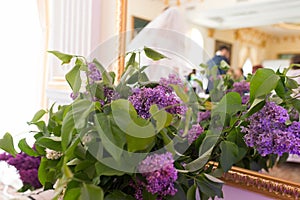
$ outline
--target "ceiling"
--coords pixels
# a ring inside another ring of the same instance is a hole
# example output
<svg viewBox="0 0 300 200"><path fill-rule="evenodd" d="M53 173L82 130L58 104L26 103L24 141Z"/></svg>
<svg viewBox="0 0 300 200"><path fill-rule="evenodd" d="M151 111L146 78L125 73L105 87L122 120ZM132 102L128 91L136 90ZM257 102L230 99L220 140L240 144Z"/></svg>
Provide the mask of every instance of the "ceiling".
<svg viewBox="0 0 300 200"><path fill-rule="evenodd" d="M300 0L245 0L202 0L202 2L198 1L188 1L185 5L187 16L192 22L209 28L220 29L233 29L251 27L258 27L259 30L277 35L300 35L300 29L296 30L293 30L276 26L272 26L273 24L286 23L295 23L300 24Z"/></svg>

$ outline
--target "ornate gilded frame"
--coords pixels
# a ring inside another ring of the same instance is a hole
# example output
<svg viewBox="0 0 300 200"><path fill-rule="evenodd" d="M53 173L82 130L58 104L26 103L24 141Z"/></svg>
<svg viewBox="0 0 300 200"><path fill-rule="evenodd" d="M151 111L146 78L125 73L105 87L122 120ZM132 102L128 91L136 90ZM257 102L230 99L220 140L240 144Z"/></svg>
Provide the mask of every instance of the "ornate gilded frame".
<svg viewBox="0 0 300 200"><path fill-rule="evenodd" d="M227 184L231 186L251 191L270 197L277 199L300 199L300 183L296 183L284 180L277 178L264 174L249 170L244 169L237 167L233 167L226 173L225 173L221 179Z"/></svg>

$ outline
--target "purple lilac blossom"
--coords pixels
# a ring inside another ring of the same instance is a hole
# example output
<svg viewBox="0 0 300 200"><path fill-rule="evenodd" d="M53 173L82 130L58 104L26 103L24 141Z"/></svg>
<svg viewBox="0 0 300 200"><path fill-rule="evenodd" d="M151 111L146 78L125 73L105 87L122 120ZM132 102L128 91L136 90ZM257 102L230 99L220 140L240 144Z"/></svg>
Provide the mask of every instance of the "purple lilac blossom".
<svg viewBox="0 0 300 200"><path fill-rule="evenodd" d="M161 86L158 86L154 88L147 88L135 89L133 90L133 94L128 99L132 104L137 111L138 115L143 118L147 120L151 116L149 112L151 105L152 105L156 104L160 110L161 109L168 107L166 111L172 114L184 114L186 110L186 106L178 105L182 103L182 102L176 94L171 92L167 92L165 87Z"/></svg>
<svg viewBox="0 0 300 200"><path fill-rule="evenodd" d="M296 122L294 121L288 128L288 132L293 134L294 135L293 142L292 140L293 144L293 145L290 152L291 154L295 154L300 155L300 122Z"/></svg>
<svg viewBox="0 0 300 200"><path fill-rule="evenodd" d="M19 171L20 177L24 185L29 184L35 188L39 188L42 186L38 179L38 170L40 163L40 157L32 157L22 152L21 152L14 157L6 153L0 154L0 160L6 161L8 164L13 166Z"/></svg>
<svg viewBox="0 0 300 200"><path fill-rule="evenodd" d="M167 152L168 153L158 155L158 154L151 155L149 156L141 162L138 168L139 172L146 178L147 184L146 182L146 187L147 191L153 194L157 194L158 195L158 199L162 199L165 196L169 195L174 196L178 190L174 187L174 183L177 179L177 170L175 169L173 164L174 162L173 158L171 153Z"/></svg>
<svg viewBox="0 0 300 200"><path fill-rule="evenodd" d="M242 98L242 104L247 104L249 102L250 96L248 95L243 95Z"/></svg>
<svg viewBox="0 0 300 200"><path fill-rule="evenodd" d="M188 132L188 143L191 144L199 137L202 132L203 134L204 129L198 124L194 125L192 125L192 127Z"/></svg>
<svg viewBox="0 0 300 200"><path fill-rule="evenodd" d="M250 90L250 83L245 81L241 81L239 82L234 82L233 87L230 91L232 92L236 92L240 94L242 97L246 92L247 94Z"/></svg>
<svg viewBox="0 0 300 200"><path fill-rule="evenodd" d="M120 94L119 94L114 90L111 88L105 87L104 85L104 95L106 99L106 101L104 102L109 103L112 101L120 98Z"/></svg>
<svg viewBox="0 0 300 200"><path fill-rule="evenodd" d="M91 83L93 83L102 79L102 76L100 72L97 68L96 64L94 63L88 63L88 76L90 80Z"/></svg>
<svg viewBox="0 0 300 200"><path fill-rule="evenodd" d="M19 171L20 177L24 185L28 184L34 187L34 188L38 188L42 187L41 183L39 182L38 175L38 170L37 168L33 168L31 169L26 169L28 170L20 169Z"/></svg>
<svg viewBox="0 0 300 200"><path fill-rule="evenodd" d="M289 152L292 147L293 149L293 141L292 141L295 137L294 133L288 131L285 122L289 119L287 111L282 107L277 105L273 102L267 102L265 106L259 111L248 118L249 125L246 127L242 127L242 132L247 133L244 137L246 144L251 147L255 147L259 153L263 156L270 154L276 154L281 155L286 152Z"/></svg>
<svg viewBox="0 0 300 200"><path fill-rule="evenodd" d="M74 100L79 96L79 93L73 93L73 91L70 95L71 99Z"/></svg>
<svg viewBox="0 0 300 200"><path fill-rule="evenodd" d="M143 200L143 187L145 187L145 183L141 181L138 178L135 182L131 181L129 183L130 186L134 188L135 192L134 196L136 200Z"/></svg>
<svg viewBox="0 0 300 200"><path fill-rule="evenodd" d="M209 110L207 110L203 112L198 112L197 117L197 121L198 123L202 121L204 121L210 119L211 115L211 111Z"/></svg>
<svg viewBox="0 0 300 200"><path fill-rule="evenodd" d="M184 85L181 79L175 74L169 74L168 78L160 78L159 84L162 86L166 87L167 88L172 91L174 89L170 86L169 86L170 84L177 85L180 87L183 87Z"/></svg>

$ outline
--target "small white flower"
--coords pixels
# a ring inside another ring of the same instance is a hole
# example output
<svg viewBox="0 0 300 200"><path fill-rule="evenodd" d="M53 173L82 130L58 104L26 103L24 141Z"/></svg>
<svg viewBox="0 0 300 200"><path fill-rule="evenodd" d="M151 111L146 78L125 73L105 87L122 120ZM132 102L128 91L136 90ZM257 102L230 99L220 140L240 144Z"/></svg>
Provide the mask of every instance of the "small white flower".
<svg viewBox="0 0 300 200"><path fill-rule="evenodd" d="M50 149L46 149L46 158L50 160L56 160L60 158L63 154L62 152L58 152Z"/></svg>

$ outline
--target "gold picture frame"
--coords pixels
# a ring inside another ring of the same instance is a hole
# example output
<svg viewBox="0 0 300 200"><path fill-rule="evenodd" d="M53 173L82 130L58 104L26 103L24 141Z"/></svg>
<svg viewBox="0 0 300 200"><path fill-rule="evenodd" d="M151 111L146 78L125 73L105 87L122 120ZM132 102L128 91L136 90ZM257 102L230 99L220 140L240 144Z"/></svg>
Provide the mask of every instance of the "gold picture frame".
<svg viewBox="0 0 300 200"><path fill-rule="evenodd" d="M224 173L223 177L221 178L227 185L250 191L264 195L272 198L279 199L300 199L300 183L296 183L284 180L277 178L264 174L249 170L237 167L232 167L228 172Z"/></svg>

